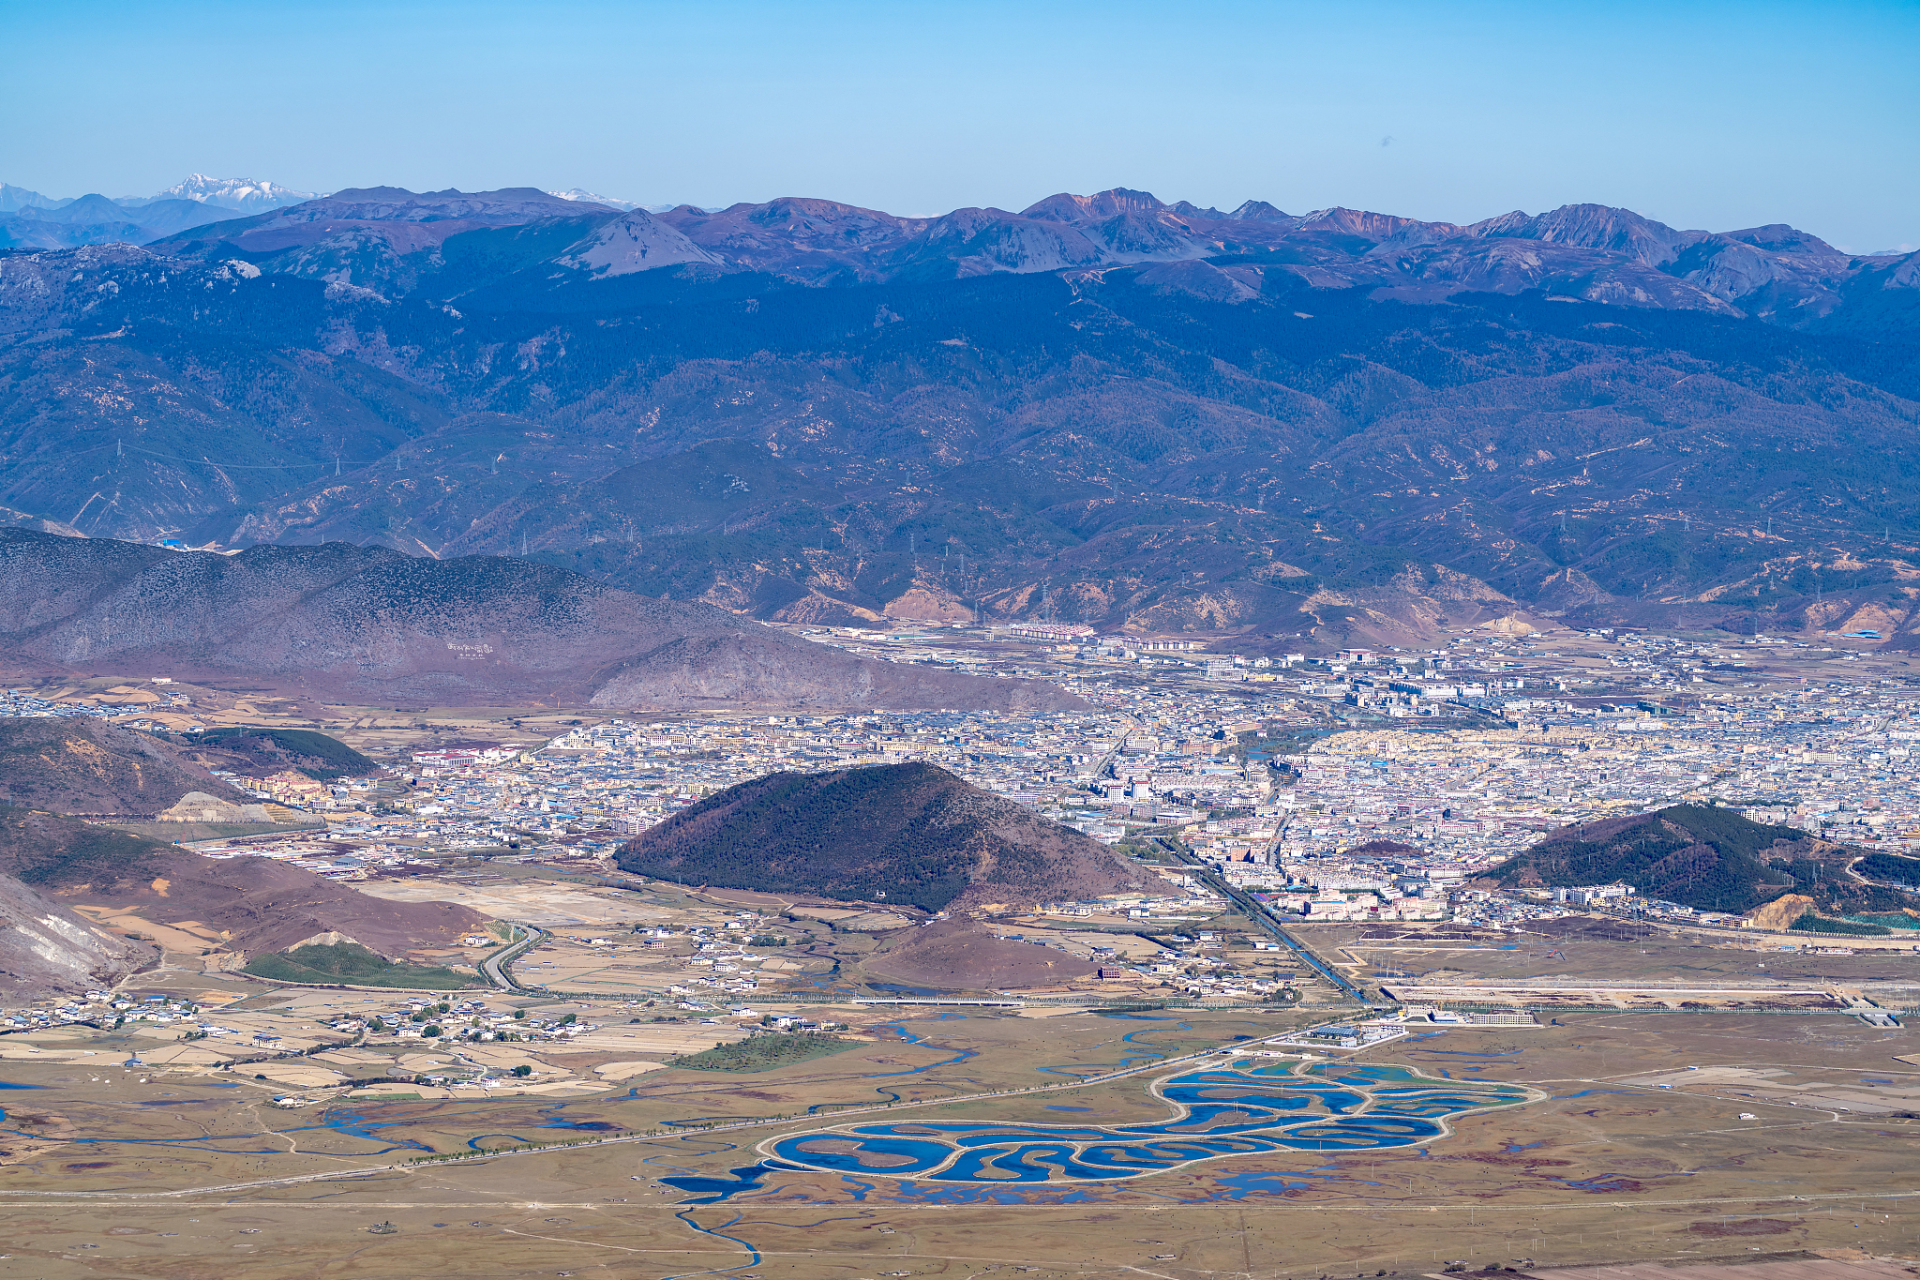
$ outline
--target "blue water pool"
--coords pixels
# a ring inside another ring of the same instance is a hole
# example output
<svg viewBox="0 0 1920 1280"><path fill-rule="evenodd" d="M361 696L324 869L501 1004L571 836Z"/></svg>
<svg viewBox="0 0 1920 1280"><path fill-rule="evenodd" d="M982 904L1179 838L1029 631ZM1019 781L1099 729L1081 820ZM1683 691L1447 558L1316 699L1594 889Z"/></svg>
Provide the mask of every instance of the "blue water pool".
<svg viewBox="0 0 1920 1280"><path fill-rule="evenodd" d="M780 1161L825 1172L970 1184L1020 1185L1125 1179L1163 1172L1200 1160L1279 1151L1341 1152L1419 1146L1445 1135L1447 1116L1520 1104L1539 1095L1521 1086L1483 1080L1437 1080L1405 1068L1335 1063L1291 1064L1242 1057L1154 1080L1151 1090L1175 1114L1158 1122L1123 1125L914 1121L833 1126L767 1141L761 1152Z"/></svg>

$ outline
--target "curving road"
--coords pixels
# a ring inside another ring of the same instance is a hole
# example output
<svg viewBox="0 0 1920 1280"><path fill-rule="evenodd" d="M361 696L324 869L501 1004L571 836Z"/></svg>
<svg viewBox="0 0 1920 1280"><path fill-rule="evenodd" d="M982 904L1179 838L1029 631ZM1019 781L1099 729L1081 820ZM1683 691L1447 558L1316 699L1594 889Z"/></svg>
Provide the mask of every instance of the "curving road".
<svg viewBox="0 0 1920 1280"><path fill-rule="evenodd" d="M527 924L509 921L512 926L523 931L524 937L495 952L480 963L480 974L496 987L506 991L521 992L528 991L513 978L506 966L549 936L547 932Z"/></svg>

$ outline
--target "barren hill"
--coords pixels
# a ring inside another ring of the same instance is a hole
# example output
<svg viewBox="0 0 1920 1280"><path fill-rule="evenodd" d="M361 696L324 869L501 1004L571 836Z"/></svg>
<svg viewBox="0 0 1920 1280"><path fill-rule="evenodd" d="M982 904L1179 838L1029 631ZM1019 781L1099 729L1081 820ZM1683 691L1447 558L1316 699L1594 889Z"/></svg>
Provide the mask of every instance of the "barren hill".
<svg viewBox="0 0 1920 1280"><path fill-rule="evenodd" d="M64 903L127 909L156 924L187 922L217 937L209 945L249 953L279 951L321 934L337 931L384 955L397 956L413 949L441 946L485 926L487 918L467 908L444 902L405 904L374 898L295 866L262 857L210 858L175 847L34 810L0 806L0 881L12 880L55 895Z"/></svg>
<svg viewBox="0 0 1920 1280"><path fill-rule="evenodd" d="M103 930L54 898L8 875L0 875L0 1005L15 1007L56 994L70 994L109 985L154 957L153 947Z"/></svg>
<svg viewBox="0 0 1920 1280"><path fill-rule="evenodd" d="M232 556L178 552L108 540L67 538L20 529L0 529L0 656L59 670L129 669L186 676L241 675L304 692L383 704L519 705L590 702L610 707L680 709L707 707L1051 709L1079 704L1077 699L1047 684L987 679L872 660L792 637L708 605L655 600L551 566L506 557L472 556L442 561L335 543L311 547L259 546Z"/></svg>
<svg viewBox="0 0 1920 1280"><path fill-rule="evenodd" d="M969 784L935 765L911 763L810 774L779 772L726 789L632 839L617 859L629 871L678 882L911 905L928 911L1085 898L1147 888L1147 878L1098 842Z"/></svg>
<svg viewBox="0 0 1920 1280"><path fill-rule="evenodd" d="M888 939L884 951L862 963L864 973L916 985L955 990L996 990L1046 987L1094 974L1097 966L1052 947L996 937L974 922L948 920L901 932L903 936Z"/></svg>
<svg viewBox="0 0 1920 1280"><path fill-rule="evenodd" d="M230 802L244 803L251 799L215 777L175 747L152 736L109 724L95 717L0 719L0 803L29 806L67 814L114 815L152 815L169 807L190 791L199 791Z"/></svg>

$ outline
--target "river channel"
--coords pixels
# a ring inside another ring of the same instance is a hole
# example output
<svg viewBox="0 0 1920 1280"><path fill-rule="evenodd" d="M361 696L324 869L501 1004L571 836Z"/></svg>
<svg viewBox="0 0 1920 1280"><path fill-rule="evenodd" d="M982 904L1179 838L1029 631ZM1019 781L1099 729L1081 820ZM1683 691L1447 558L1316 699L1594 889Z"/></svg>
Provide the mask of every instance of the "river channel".
<svg viewBox="0 0 1920 1280"><path fill-rule="evenodd" d="M1161 1173L1202 1160L1279 1151L1348 1152L1420 1145L1446 1135L1449 1116L1522 1104L1541 1095L1522 1086L1482 1080L1437 1080L1398 1066L1279 1062L1249 1055L1156 1079L1149 1088L1174 1113L1163 1121L1111 1126L1032 1123L913 1121L835 1126L769 1140L759 1147L763 1154L786 1163L830 1172L941 1182L1015 1184L1108 1181Z"/></svg>

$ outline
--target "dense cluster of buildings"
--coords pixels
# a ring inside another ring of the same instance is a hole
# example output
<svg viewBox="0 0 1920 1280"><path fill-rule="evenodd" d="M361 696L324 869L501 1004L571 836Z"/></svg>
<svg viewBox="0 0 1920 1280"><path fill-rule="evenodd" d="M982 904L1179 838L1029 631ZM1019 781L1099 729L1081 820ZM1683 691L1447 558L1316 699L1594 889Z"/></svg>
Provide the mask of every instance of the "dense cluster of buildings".
<svg viewBox="0 0 1920 1280"><path fill-rule="evenodd" d="M10 688L0 691L0 717L106 717L128 726L139 728L157 727L154 715L166 715L170 720L191 715L192 698L182 690L167 688L174 682L162 678L140 684L116 686L96 694L54 696L43 696L25 688Z"/></svg>
<svg viewBox="0 0 1920 1280"><path fill-rule="evenodd" d="M85 992L83 996L64 999L11 1011L0 1009L0 1032L28 1031L76 1024L107 1025L134 1023L164 1025L191 1020L199 1014L198 1006L181 998L157 995L137 999L121 996L109 990L96 989Z"/></svg>
<svg viewBox="0 0 1920 1280"><path fill-rule="evenodd" d="M1110 843L1176 835L1228 885L1260 893L1275 912L1297 920L1428 920L1454 913L1492 921L1620 903L1599 887L1563 900L1522 901L1463 888L1468 877L1561 826L1687 800L1736 806L1755 818L1816 829L1853 843L1896 849L1920 845L1920 804L1911 755L1920 738L1920 689L1860 666L1857 654L1760 636L1694 639L1633 634L1472 634L1428 650L1352 649L1317 655L1196 652L1197 641L1094 636L1085 629L1041 624L1005 632L810 632L813 638L882 659L1051 678L1085 699L1080 710L1012 715L941 710L817 716L724 714L620 717L578 727L546 743L514 742L415 752L393 778L310 786L278 796L326 819L328 832L208 851L277 853L325 874L354 877L433 852L485 849L502 858L590 860L713 791L776 770L814 771L921 759ZM1168 867L1166 897L1130 908L1143 915L1180 912L1209 891L1186 871ZM11 690L0 714L67 713ZM1686 908L1636 899L1634 910L1685 915ZM1088 913L1100 904L1057 903L1052 910Z"/></svg>

